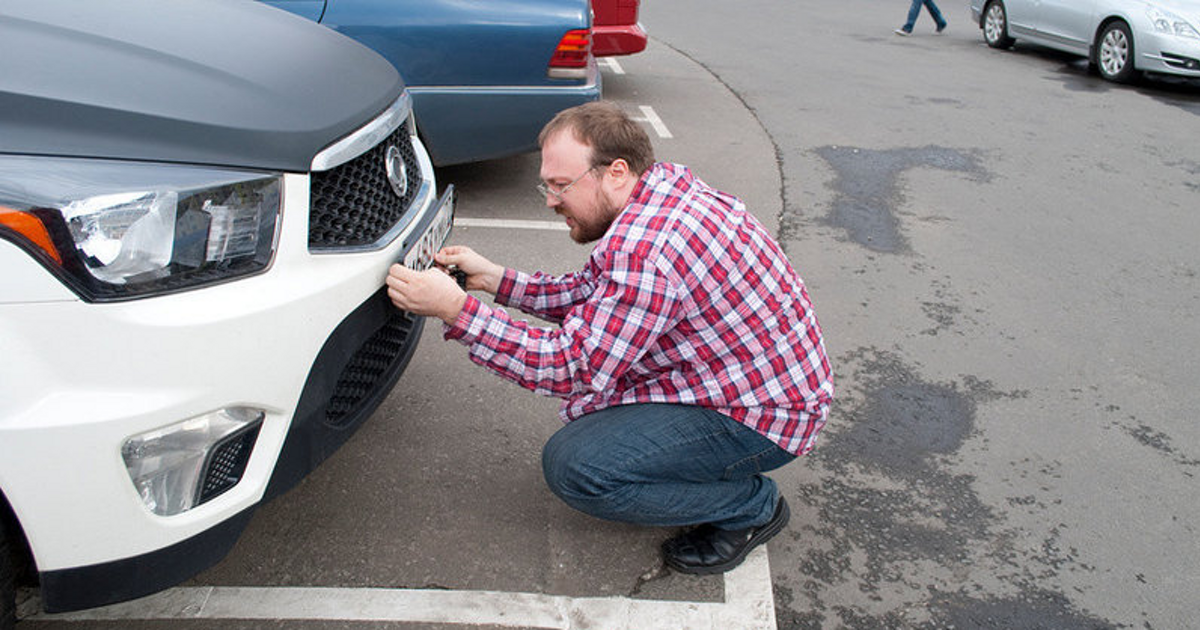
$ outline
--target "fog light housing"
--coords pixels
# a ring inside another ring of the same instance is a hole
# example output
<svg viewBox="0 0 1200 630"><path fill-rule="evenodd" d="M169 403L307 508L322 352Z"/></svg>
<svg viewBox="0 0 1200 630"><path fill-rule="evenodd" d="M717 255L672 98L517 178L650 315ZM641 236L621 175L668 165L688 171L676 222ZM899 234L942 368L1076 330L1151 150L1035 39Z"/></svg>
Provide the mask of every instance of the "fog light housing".
<svg viewBox="0 0 1200 630"><path fill-rule="evenodd" d="M1173 67L1191 70L1196 70L1200 69L1200 60L1170 53L1164 52L1160 54L1164 62Z"/></svg>
<svg viewBox="0 0 1200 630"><path fill-rule="evenodd" d="M181 513L216 497L235 486L239 482L247 464L265 414L263 410L246 407L229 407L129 438L122 446L121 454L135 488L145 504L155 514L165 516Z"/></svg>

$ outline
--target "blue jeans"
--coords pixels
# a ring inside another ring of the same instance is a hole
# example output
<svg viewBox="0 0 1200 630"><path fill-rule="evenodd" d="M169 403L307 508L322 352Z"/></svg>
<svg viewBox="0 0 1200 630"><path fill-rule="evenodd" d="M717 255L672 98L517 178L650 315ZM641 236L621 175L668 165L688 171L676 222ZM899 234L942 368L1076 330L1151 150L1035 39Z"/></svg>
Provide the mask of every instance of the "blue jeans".
<svg viewBox="0 0 1200 630"><path fill-rule="evenodd" d="M651 526L674 526L710 523L722 529L732 530L762 525L772 518L778 495L776 483L761 473L791 462L795 457L753 430L720 413L697 406L647 403L612 407L582 417L564 426L548 441L543 450L543 472L550 489L571 507L599 518Z"/></svg>
<svg viewBox="0 0 1200 630"><path fill-rule="evenodd" d="M933 0L913 0L907 17L907 21L902 28L907 32L911 32L919 15L922 5L927 7L938 28L942 28L947 23Z"/></svg>

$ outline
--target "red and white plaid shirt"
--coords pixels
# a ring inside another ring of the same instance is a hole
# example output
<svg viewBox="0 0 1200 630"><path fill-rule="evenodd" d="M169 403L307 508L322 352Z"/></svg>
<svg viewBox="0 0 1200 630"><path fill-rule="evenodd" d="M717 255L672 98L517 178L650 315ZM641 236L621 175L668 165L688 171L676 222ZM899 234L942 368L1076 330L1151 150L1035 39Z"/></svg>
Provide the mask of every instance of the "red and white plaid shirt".
<svg viewBox="0 0 1200 630"><path fill-rule="evenodd" d="M468 345L471 360L532 391L565 399L560 412L565 422L613 405L652 402L692 404L714 409L758 431L784 449L800 456L810 451L826 418L833 395L832 376L820 329L805 288L778 245L738 199L709 187L681 165L658 163L642 176L631 197L580 271L559 277L506 270L495 301L561 325L557 328L535 328L469 296L457 321L444 329L445 337Z"/></svg>

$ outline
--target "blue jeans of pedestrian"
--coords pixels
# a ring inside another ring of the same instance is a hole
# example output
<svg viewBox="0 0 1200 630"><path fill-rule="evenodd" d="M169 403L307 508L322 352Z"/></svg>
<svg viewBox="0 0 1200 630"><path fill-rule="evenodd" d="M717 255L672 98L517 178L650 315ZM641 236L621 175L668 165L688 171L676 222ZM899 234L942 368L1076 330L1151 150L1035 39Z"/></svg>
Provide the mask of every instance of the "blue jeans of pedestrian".
<svg viewBox="0 0 1200 630"><path fill-rule="evenodd" d="M907 21L902 28L907 32L911 32L919 15L922 5L926 7L933 18L938 28L943 28L946 22L936 4L931 0L913 0L907 17Z"/></svg>
<svg viewBox="0 0 1200 630"><path fill-rule="evenodd" d="M777 483L762 474L796 458L752 429L720 413L697 406L647 403L611 407L585 416L567 424L548 441L543 450L543 472L550 489L571 507L599 518L650 526L677 526L710 523L721 529L734 530L765 524L772 517L778 496Z"/></svg>

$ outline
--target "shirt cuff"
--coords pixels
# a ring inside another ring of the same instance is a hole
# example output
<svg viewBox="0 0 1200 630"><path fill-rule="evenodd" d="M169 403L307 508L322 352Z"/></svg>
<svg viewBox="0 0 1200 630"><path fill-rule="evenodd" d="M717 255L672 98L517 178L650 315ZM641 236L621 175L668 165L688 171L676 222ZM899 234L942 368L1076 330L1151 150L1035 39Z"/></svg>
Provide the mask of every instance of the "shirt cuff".
<svg viewBox="0 0 1200 630"><path fill-rule="evenodd" d="M453 324L443 324L443 339L448 340L458 340L466 344L472 343L478 338L485 328L485 321L490 313L491 309L469 293L457 318Z"/></svg>
<svg viewBox="0 0 1200 630"><path fill-rule="evenodd" d="M522 273L512 268L506 268L498 287L495 296L496 303L506 306L510 306L518 302L524 295L527 282Z"/></svg>

